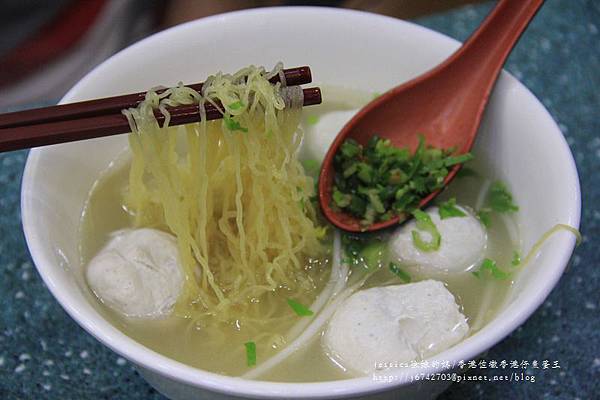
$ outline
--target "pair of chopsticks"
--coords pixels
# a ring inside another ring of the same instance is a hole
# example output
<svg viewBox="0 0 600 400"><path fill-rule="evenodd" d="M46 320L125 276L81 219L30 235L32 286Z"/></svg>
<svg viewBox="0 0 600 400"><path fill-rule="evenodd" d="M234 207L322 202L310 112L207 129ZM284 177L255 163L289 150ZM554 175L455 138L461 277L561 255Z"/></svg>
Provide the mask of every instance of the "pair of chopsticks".
<svg viewBox="0 0 600 400"><path fill-rule="evenodd" d="M131 132L127 119L121 112L124 109L136 107L145 97L145 92L118 96L4 114L0 114L0 152L22 149L94 138ZM186 105L167 108L171 116L170 125L178 125L200 121L198 105ZM283 70L287 87L310 83L312 79L310 67L305 66ZM304 106L320 104L322 99L320 89L316 87L304 89ZM207 120L222 119L222 113L213 104L206 102L205 107ZM160 125L164 122L164 117L158 110L155 115ZM203 83L186 85L200 92ZM280 81L279 74L270 79L273 84Z"/></svg>

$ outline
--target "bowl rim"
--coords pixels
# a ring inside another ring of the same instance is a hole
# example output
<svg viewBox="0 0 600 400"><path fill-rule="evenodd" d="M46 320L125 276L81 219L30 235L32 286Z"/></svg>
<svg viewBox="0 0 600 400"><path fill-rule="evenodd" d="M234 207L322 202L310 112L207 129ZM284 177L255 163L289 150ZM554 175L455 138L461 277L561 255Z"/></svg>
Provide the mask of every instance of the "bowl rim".
<svg viewBox="0 0 600 400"><path fill-rule="evenodd" d="M27 195L35 192L34 175L45 148L36 148L29 152L22 179L21 192L21 205L22 225L29 251L39 273L49 290L62 307L80 326L106 346L139 366L165 377L188 385L224 394L258 398L338 398L350 395L364 395L388 390L408 383L407 379L386 383L377 382L368 376L339 381L291 383L250 380L222 375L192 367L155 352L130 338L123 333L115 334L97 325L94 316L82 314L71 294L58 291L57 283L50 273L54 260L44 256L42 239L38 233L35 221L36 209L31 205ZM60 103L69 102L88 81L94 79L97 71L127 55L131 50L148 44L166 35L216 21L240 16L267 17L301 12L327 14L340 19L349 16L370 19L371 23L394 24L404 24L410 29L430 36L446 46L459 45L458 41L447 36L414 23L368 12L328 7L267 7L238 11L206 17L169 28L141 40L115 54L97 66L78 82L62 99ZM567 265L575 245L575 237L569 236L555 245L560 248L561 256L554 261L554 274L545 275L545 285L528 304L521 305L518 311L508 316L499 324L496 320L486 326L495 328L481 331L434 357L440 360L470 360L499 342L525 321L542 303L555 286ZM502 77L516 83L529 103L535 104L544 117L554 122L554 135L559 135L561 151L566 152L568 163L565 167L566 175L571 178L576 189L568 212L572 226L579 228L581 208L581 198L579 180L575 162L569 147L557 124L547 110L533 94L513 76L503 70ZM447 368L443 367L408 369L404 375L439 372ZM110 325L105 319L97 317Z"/></svg>

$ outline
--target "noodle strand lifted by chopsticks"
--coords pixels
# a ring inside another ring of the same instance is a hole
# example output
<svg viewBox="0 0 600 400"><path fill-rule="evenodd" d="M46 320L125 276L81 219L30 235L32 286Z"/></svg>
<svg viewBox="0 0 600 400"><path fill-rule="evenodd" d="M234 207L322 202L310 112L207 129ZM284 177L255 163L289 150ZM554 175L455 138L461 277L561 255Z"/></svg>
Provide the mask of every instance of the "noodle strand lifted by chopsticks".
<svg viewBox="0 0 600 400"><path fill-rule="evenodd" d="M133 154L126 204L134 213L136 226L152 226L169 231L176 236L180 255L186 277L183 291L176 308L178 314L195 318L212 314L225 322L244 317L257 318L260 307L250 307L250 303L259 303L266 293L281 289L288 291L287 297L298 296L315 286L311 274L306 268L306 258L322 256L323 250L315 229L315 209L308 199L314 192L314 183L305 173L296 156L302 136L298 129L303 92L297 88L287 88L269 83L267 74L262 68L248 67L233 75L219 73L206 80L201 93L180 85L170 89L167 97L151 91L137 108L124 111L131 124L130 147ZM159 127L153 112L158 109L168 119L168 106L204 102L221 103L225 119L218 121L206 121L199 105L200 122L178 127Z"/></svg>

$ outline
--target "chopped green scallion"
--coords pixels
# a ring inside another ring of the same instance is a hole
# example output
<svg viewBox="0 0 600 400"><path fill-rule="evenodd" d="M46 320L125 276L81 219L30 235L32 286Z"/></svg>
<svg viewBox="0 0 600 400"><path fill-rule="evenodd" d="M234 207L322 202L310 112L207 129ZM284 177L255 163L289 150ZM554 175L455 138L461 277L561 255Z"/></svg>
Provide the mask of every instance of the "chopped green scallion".
<svg viewBox="0 0 600 400"><path fill-rule="evenodd" d="M344 251L344 258L342 262L350 266L357 266L362 267L368 270L372 270L382 266L385 255L386 243L379 238L366 235L362 235L342 234L342 243Z"/></svg>
<svg viewBox="0 0 600 400"><path fill-rule="evenodd" d="M326 225L322 225L324 226L319 226L315 228L315 234L317 239L319 240L323 240L326 236L328 231L328 226Z"/></svg>
<svg viewBox="0 0 600 400"><path fill-rule="evenodd" d="M482 222L485 227L488 228L491 226L491 211L487 209L481 209L477 214L478 219Z"/></svg>
<svg viewBox="0 0 600 400"><path fill-rule="evenodd" d="M224 123L227 129L233 132L236 131L248 132L247 128L241 126L239 122L235 120L231 117L224 115L223 118Z"/></svg>
<svg viewBox="0 0 600 400"><path fill-rule="evenodd" d="M383 242L377 241L369 244L364 247L359 254L365 265L367 269L372 270L381 267L386 246Z"/></svg>
<svg viewBox="0 0 600 400"><path fill-rule="evenodd" d="M256 346L255 342L251 341L245 343L246 354L247 366L251 367L256 365L257 358L256 353Z"/></svg>
<svg viewBox="0 0 600 400"><path fill-rule="evenodd" d="M313 315L313 311L312 311L307 307L300 303L288 297L287 302L288 304L292 309L298 316L311 316Z"/></svg>
<svg viewBox="0 0 600 400"><path fill-rule="evenodd" d="M306 172L310 175L314 175L318 174L320 167L320 165L316 160L312 159L307 159L302 161L302 164Z"/></svg>
<svg viewBox="0 0 600 400"><path fill-rule="evenodd" d="M456 198L452 198L447 201L441 204L440 205L438 211L439 211L439 215L442 220L445 219L455 217L463 217L467 214L456 206Z"/></svg>
<svg viewBox="0 0 600 400"><path fill-rule="evenodd" d="M494 260L487 258L483 260L483 261L478 271L473 272L473 276L474 275L479 278L484 271L488 270L495 279L504 280L508 279L512 276L510 273L506 272L499 268Z"/></svg>
<svg viewBox="0 0 600 400"><path fill-rule="evenodd" d="M362 153L362 147L355 141L351 139L347 139L340 147L340 151L342 155L346 158L352 158L357 156Z"/></svg>
<svg viewBox="0 0 600 400"><path fill-rule="evenodd" d="M245 104L241 101L236 101L236 102L229 104L228 107L232 110L236 110L241 109L244 105Z"/></svg>
<svg viewBox="0 0 600 400"><path fill-rule="evenodd" d="M515 250L514 252L513 250L513 256L511 262L511 263L513 266L517 266L521 264L521 256L519 252L520 251Z"/></svg>
<svg viewBox="0 0 600 400"><path fill-rule="evenodd" d="M431 238L429 242L423 240L419 231L415 230L411 232L414 245L420 250L425 252L429 252L438 250L441 244L441 236L437 228L427 213L421 210L417 209L412 213L416 221L416 226L418 230L426 232L430 234Z"/></svg>
<svg viewBox="0 0 600 400"><path fill-rule="evenodd" d="M336 206L340 208L344 208L350 205L351 204L352 196L348 194L345 194L340 191L336 189L335 188L332 194L333 201Z"/></svg>
<svg viewBox="0 0 600 400"><path fill-rule="evenodd" d="M402 281L406 283L410 283L411 281L411 277L407 272L402 269L401 269L399 265L393 262L390 262L389 267L390 271L399 277Z"/></svg>
<svg viewBox="0 0 600 400"><path fill-rule="evenodd" d="M507 213L519 211L519 207L514 203L512 195L504 183L500 181L496 181L491 185L487 200L488 200L489 206L493 211L501 213Z"/></svg>
<svg viewBox="0 0 600 400"><path fill-rule="evenodd" d="M472 154L452 155L455 149L442 149L426 146L424 135L419 135L419 142L415 153L411 154L408 148L397 148L388 140L373 135L364 146L352 139L347 139L342 143L334 157L334 170L335 170L332 205L346 213L360 219L362 226L368 226L376 222L389 220L395 216L408 213L417 208L420 200L429 194L442 188L451 166L472 159Z"/></svg>
<svg viewBox="0 0 600 400"><path fill-rule="evenodd" d="M453 156L447 157L443 164L447 167L467 162L473 159L474 157L471 153L468 153L457 156Z"/></svg>

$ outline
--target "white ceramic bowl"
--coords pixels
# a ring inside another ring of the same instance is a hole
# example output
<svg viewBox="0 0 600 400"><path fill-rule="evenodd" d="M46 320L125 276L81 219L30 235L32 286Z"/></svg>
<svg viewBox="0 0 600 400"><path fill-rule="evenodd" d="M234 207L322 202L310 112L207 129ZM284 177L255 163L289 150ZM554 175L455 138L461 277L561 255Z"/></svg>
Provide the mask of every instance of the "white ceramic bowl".
<svg viewBox="0 0 600 400"><path fill-rule="evenodd" d="M195 82L218 70L232 71L251 63L269 67L281 60L288 66L311 65L316 82L381 91L409 79L434 66L460 45L454 40L416 25L391 18L353 11L319 8L265 8L220 15L188 23L157 34L130 47L106 61L80 81L61 101L68 102L147 89L158 84L173 85L178 81ZM366 396L373 398L396 398L401 394L411 398L428 397L444 389L446 382L410 384L405 378L388 384L373 381L371 377L318 383L274 383L242 380L195 369L158 354L129 338L103 318L91 304L93 300L82 281L78 250L78 225L84 201L91 186L99 174L126 144L126 136L121 136L35 149L30 152L22 183L22 221L29 249L40 274L50 290L64 308L82 327L99 340L140 367L143 376L160 391L174 398L229 398L233 396L257 398L342 398ZM541 234L556 223L565 223L578 228L580 216L580 192L576 168L568 146L554 121L538 100L509 73L502 73L490 102L474 151L478 157L486 159L498 176L508 182L521 208L519 219L524 249L528 249ZM567 233L558 233L550 239L534 262L523 269L503 309L494 320L478 333L439 355L435 359L454 361L471 359L497 343L526 320L543 301L560 278L574 248L574 236ZM430 368L412 371L422 373L437 371Z"/></svg>

